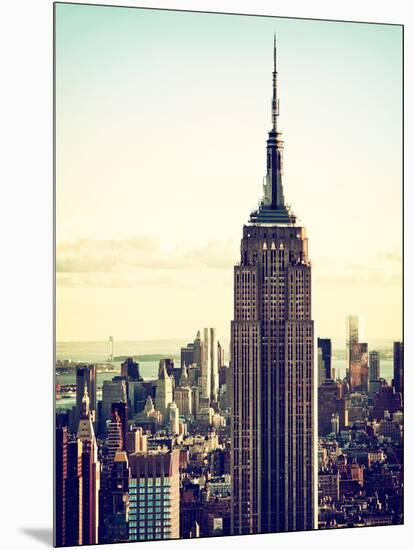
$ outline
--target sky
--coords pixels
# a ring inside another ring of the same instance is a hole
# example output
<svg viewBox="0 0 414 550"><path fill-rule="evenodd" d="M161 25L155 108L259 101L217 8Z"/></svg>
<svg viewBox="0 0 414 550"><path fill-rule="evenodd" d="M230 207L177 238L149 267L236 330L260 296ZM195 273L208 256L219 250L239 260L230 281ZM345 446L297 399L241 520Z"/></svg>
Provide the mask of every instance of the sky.
<svg viewBox="0 0 414 550"><path fill-rule="evenodd" d="M95 6L57 4L56 9L56 195L57 341L104 340L113 335L115 340L140 340L174 338L193 339L198 328L215 326L220 340L228 343L233 309L233 265L238 261L242 228L260 199L266 167L265 142L270 129L273 32L277 35L280 107L279 125L285 142L283 186L285 197L308 232L313 284L312 304L316 335L345 340L345 318L349 313L364 316L366 339L401 338L402 306L402 32L399 26L180 12Z"/></svg>

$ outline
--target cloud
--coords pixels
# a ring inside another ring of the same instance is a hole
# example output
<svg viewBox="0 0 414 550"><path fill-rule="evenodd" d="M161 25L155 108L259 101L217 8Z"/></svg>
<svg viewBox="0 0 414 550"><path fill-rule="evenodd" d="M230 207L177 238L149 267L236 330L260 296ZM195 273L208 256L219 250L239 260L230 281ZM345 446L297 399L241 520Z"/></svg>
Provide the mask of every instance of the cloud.
<svg viewBox="0 0 414 550"><path fill-rule="evenodd" d="M182 277L178 277L179 272L195 270L231 270L237 258L236 244L231 241L210 242L197 248L182 250L177 249L167 253L161 249L159 239L151 236L140 236L134 238L115 240L82 239L74 241L67 241L59 243L57 247L56 261L57 281L59 286L84 287L98 286L103 287L166 286L179 283Z"/></svg>
<svg viewBox="0 0 414 550"><path fill-rule="evenodd" d="M316 275L315 279L317 283L342 286L368 286L401 285L402 281L401 274L384 271L375 271L366 270L362 271L357 271L338 273L327 273Z"/></svg>

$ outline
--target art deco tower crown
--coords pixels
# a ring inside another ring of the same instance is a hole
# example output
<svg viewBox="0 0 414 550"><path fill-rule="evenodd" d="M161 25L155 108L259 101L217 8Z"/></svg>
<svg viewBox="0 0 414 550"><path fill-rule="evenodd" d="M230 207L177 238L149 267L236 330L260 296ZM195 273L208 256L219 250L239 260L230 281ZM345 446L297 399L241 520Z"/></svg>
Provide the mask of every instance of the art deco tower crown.
<svg viewBox="0 0 414 550"><path fill-rule="evenodd" d="M281 138L282 134L277 128L277 118L279 114L278 81L276 43L276 37L274 37L273 60L272 98L271 107L271 116L272 128L268 134L267 145L267 171L263 188L263 196L258 210L251 213L250 223L254 224L291 225L296 222L296 218L285 204L282 181L283 171L283 142Z"/></svg>

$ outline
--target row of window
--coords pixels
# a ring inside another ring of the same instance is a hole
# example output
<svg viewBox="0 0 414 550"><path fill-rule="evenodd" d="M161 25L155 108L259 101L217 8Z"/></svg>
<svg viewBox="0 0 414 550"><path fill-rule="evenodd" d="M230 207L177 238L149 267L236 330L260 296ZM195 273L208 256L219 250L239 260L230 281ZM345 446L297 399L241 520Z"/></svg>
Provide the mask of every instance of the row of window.
<svg viewBox="0 0 414 550"><path fill-rule="evenodd" d="M157 477L155 478L150 477L146 478L139 478L139 484L137 478L129 478L129 487L132 488L139 486L140 487L146 486L150 487L155 486L167 486L171 485L171 480L168 476L163 478Z"/></svg>

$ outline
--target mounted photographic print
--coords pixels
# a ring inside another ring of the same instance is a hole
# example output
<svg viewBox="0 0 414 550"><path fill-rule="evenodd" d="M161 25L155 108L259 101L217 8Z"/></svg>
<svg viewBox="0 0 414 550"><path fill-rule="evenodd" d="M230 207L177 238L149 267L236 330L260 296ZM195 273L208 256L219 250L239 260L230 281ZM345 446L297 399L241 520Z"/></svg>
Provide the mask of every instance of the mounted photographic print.
<svg viewBox="0 0 414 550"><path fill-rule="evenodd" d="M55 546L67 546L403 524L403 400L404 388L402 306L402 85L403 26L394 25L63 3L54 4L56 280L55 301Z"/></svg>

